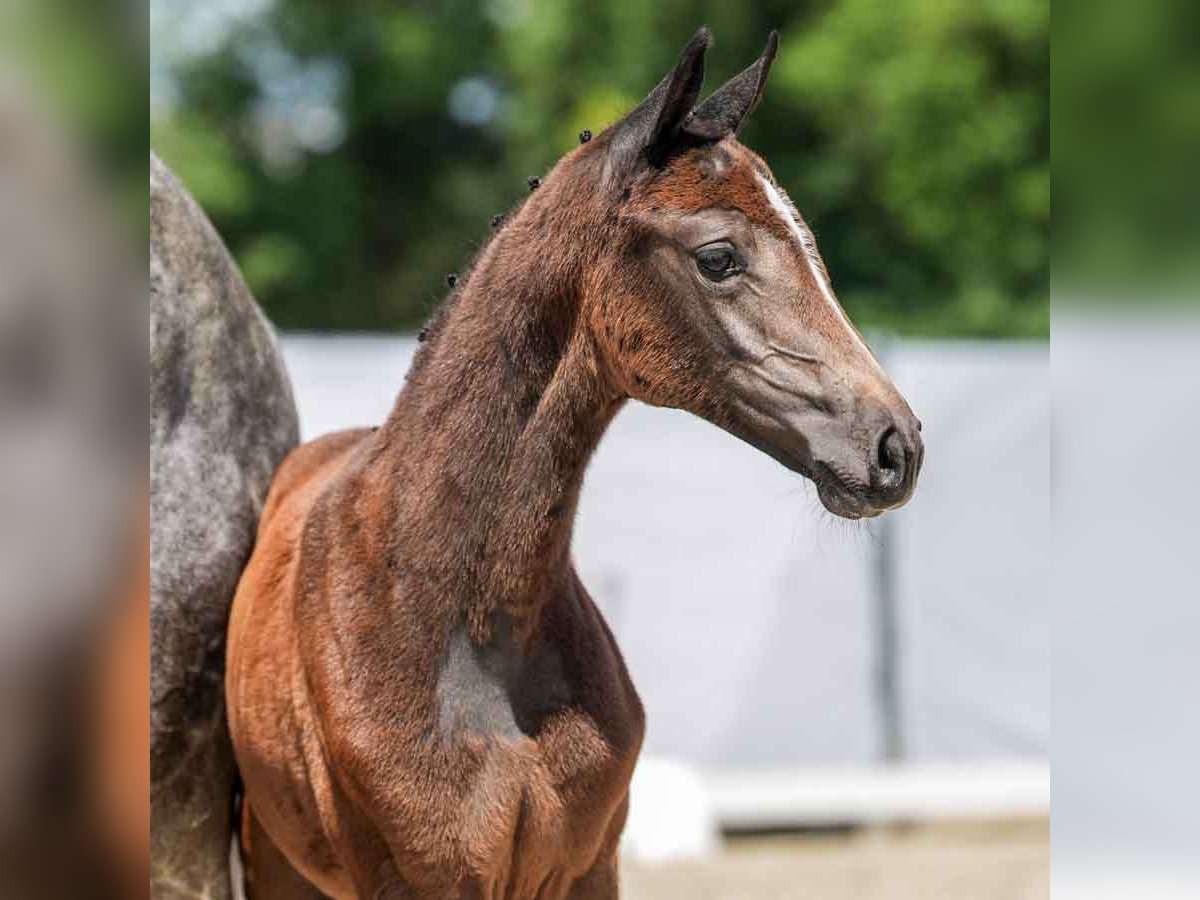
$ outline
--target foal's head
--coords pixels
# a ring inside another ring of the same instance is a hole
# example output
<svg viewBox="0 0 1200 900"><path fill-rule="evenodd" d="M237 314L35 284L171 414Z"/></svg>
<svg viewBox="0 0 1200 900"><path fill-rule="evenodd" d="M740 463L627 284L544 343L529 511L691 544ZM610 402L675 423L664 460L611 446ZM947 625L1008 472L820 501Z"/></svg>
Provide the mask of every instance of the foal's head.
<svg viewBox="0 0 1200 900"><path fill-rule="evenodd" d="M608 212L605 242L585 296L584 312L608 370L624 392L648 403L685 409L708 419L814 480L825 507L850 519L871 516L904 503L912 493L923 456L919 422L840 307L812 234L764 162L736 140L738 130L760 99L778 41L773 33L761 58L696 107L710 33L702 28L687 46L679 62L638 108L572 155L571 167L587 165Z"/></svg>

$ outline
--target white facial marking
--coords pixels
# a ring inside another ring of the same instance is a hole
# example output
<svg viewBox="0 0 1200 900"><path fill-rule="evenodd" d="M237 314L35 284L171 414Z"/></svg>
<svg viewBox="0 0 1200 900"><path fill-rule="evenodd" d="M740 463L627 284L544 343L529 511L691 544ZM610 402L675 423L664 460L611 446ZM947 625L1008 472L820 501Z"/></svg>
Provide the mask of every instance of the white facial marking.
<svg viewBox="0 0 1200 900"><path fill-rule="evenodd" d="M875 358L852 325L836 298L822 268L817 261L817 251L815 239L809 230L801 224L800 217L790 199L759 173L757 177L764 190L769 203L774 210L784 221L802 249L810 270L826 301L855 343L865 351L868 358L878 367Z"/></svg>

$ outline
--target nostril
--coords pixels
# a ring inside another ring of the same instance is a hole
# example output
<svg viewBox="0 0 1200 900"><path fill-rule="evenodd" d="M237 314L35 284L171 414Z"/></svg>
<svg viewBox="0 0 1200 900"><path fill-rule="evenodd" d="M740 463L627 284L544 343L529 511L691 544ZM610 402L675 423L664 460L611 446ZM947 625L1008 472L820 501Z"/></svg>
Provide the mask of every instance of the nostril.
<svg viewBox="0 0 1200 900"><path fill-rule="evenodd" d="M894 485L902 480L905 461L905 452L903 442L896 427L889 427L882 435L877 447L877 462L884 487Z"/></svg>

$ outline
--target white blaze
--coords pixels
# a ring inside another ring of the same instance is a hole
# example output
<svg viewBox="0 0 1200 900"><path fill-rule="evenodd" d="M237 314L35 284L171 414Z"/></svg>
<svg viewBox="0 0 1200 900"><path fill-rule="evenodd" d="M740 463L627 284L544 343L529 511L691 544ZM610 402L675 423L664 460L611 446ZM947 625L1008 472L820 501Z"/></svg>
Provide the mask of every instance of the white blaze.
<svg viewBox="0 0 1200 900"><path fill-rule="evenodd" d="M822 268L817 262L817 251L815 239L809 230L801 224L801 220L790 200L777 189L771 182L761 175L756 175L764 190L769 203L774 210L783 220L799 244L813 276L824 298L855 343L865 351L869 359L878 367L878 363L851 323L836 298Z"/></svg>

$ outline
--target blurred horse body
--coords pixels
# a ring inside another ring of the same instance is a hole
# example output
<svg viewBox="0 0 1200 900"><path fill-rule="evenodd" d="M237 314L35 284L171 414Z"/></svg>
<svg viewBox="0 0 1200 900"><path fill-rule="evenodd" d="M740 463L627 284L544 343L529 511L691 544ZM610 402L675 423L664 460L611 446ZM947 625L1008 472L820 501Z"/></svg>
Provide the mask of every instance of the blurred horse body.
<svg viewBox="0 0 1200 900"><path fill-rule="evenodd" d="M617 895L617 846L628 807L628 786L643 736L643 710L612 636L570 564L570 537L584 470L608 423L628 398L691 410L815 480L826 507L850 518L873 515L907 501L921 463L919 424L837 304L811 236L762 161L736 141L736 132L760 99L776 46L774 34L761 58L696 107L709 34L699 31L676 66L632 114L564 158L503 223L436 317L388 420L381 428L334 434L294 450L275 478L231 616L226 685L231 732L246 792L241 835L250 898L476 898L519 900L607 900Z"/></svg>
<svg viewBox="0 0 1200 900"><path fill-rule="evenodd" d="M140 813L146 811L146 640L147 596L136 573L146 544L137 523L145 517L145 310L142 265L127 240L96 160L79 146L52 99L11 69L7 55L0 54L0 276L0 898L135 897L146 892L146 834ZM114 632L121 631L121 670L108 664ZM133 893L121 889L125 878L132 879Z"/></svg>

